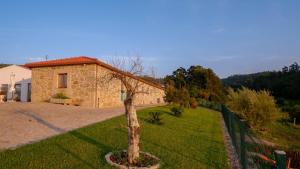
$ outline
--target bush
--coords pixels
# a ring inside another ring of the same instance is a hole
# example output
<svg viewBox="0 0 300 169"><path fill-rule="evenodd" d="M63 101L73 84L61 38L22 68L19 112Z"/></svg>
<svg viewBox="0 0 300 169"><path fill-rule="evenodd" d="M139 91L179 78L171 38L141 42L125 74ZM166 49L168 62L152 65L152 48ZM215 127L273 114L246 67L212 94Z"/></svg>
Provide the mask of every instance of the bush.
<svg viewBox="0 0 300 169"><path fill-rule="evenodd" d="M267 125L274 120L276 116L279 111L275 103L275 101L273 97L266 91L256 91L248 89L243 87L243 88L236 91L232 90L234 89L229 89L228 94L227 102L226 104L231 111L235 112L239 117L245 119L248 125L252 128L260 130L264 130Z"/></svg>
<svg viewBox="0 0 300 169"><path fill-rule="evenodd" d="M156 124L162 124L162 120L160 116L161 116L161 113L159 112L149 112L149 117L148 121L151 123Z"/></svg>
<svg viewBox="0 0 300 169"><path fill-rule="evenodd" d="M291 106L287 107L289 106L284 107L284 108L283 110L288 112L291 122L292 121L293 121L295 117L296 119L296 123L300 123L300 105L294 105L292 106Z"/></svg>
<svg viewBox="0 0 300 169"><path fill-rule="evenodd" d="M58 99L70 99L70 98L66 96L62 93L58 93L54 95L53 98Z"/></svg>
<svg viewBox="0 0 300 169"><path fill-rule="evenodd" d="M190 107L193 108L197 108L198 107L198 103L196 99L195 98L191 98L190 101Z"/></svg>
<svg viewBox="0 0 300 169"><path fill-rule="evenodd" d="M171 111L173 114L173 115L178 117L182 115L184 113L184 109L183 106L178 105L174 105L171 109Z"/></svg>
<svg viewBox="0 0 300 169"><path fill-rule="evenodd" d="M222 107L221 109L221 104L219 103L217 103L205 100L206 99L199 99L198 101L199 105L204 107L218 111L221 111Z"/></svg>
<svg viewBox="0 0 300 169"><path fill-rule="evenodd" d="M295 117L296 119L296 123L300 123L300 102L296 100L288 100L284 99L284 101L282 105L281 104L282 110L282 111L287 112L289 116L289 119L292 123L294 120Z"/></svg>

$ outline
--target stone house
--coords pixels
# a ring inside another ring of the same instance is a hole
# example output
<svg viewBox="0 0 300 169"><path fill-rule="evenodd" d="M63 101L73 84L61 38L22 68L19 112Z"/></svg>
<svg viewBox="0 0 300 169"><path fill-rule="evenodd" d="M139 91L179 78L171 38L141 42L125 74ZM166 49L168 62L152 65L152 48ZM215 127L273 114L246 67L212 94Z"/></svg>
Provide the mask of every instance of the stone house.
<svg viewBox="0 0 300 169"><path fill-rule="evenodd" d="M32 70L32 94L31 98L32 102L40 102L47 101L57 93L62 93L72 99L72 101L78 103L82 106L98 108L101 107L114 107L123 105L124 93L123 86L119 80L114 80L106 82L101 80L112 71L116 71L121 73L125 73L109 65L94 58L80 56L82 57L73 57L64 59L35 62L26 64L24 65ZM152 82L147 81L141 78L126 73L126 76L140 82L140 87L147 90L149 93L137 94L136 105L159 104L163 103L164 91L162 86Z"/></svg>

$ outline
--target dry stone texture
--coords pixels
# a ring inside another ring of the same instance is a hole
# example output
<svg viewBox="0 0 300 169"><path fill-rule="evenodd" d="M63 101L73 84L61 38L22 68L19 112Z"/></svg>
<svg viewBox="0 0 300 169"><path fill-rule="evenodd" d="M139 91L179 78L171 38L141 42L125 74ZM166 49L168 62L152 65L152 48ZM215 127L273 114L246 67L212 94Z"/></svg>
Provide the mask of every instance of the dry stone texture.
<svg viewBox="0 0 300 169"><path fill-rule="evenodd" d="M103 67L96 64L84 64L80 65L58 66L33 68L32 71L32 102L40 102L49 101L52 96L58 93L63 93L67 96L71 98L74 102L78 103L82 106L89 107L114 107L123 105L121 98L121 82L118 80L109 80L105 79L111 70ZM136 105L163 104L164 91L163 90L148 84L141 82L141 90L148 92L146 93L138 93L136 101ZM58 88L58 74L67 72L67 88Z"/></svg>

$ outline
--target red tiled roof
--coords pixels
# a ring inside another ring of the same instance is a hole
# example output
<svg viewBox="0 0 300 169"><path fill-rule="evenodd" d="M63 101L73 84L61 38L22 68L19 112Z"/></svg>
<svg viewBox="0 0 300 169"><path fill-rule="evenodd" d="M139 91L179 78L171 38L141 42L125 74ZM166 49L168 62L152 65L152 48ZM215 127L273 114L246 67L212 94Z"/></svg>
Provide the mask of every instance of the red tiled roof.
<svg viewBox="0 0 300 169"><path fill-rule="evenodd" d="M97 63L97 59L93 58L85 57L86 56L81 56L79 57L74 57L62 59L52 60L46 61L34 62L25 64L24 66L30 68L42 67L57 66L73 65L80 64L93 64Z"/></svg>
<svg viewBox="0 0 300 169"><path fill-rule="evenodd" d="M118 69L95 58L92 58L84 56L81 56L77 57L73 57L62 59L53 60L36 62L28 63L25 64L24 67L31 68L45 67L60 66L74 65L87 64L97 64L108 69L121 73L133 78L141 81L157 88L163 89L164 88L160 85L152 82L147 81L143 79L133 75L127 72L122 71Z"/></svg>

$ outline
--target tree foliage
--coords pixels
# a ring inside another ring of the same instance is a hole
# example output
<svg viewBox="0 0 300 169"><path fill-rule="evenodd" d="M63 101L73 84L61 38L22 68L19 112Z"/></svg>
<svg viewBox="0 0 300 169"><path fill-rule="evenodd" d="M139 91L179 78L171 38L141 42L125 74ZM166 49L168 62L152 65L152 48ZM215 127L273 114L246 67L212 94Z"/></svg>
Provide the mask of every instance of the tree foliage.
<svg viewBox="0 0 300 169"><path fill-rule="evenodd" d="M242 87L243 86L256 90L266 90L270 91L273 96L277 97L281 97L289 99L300 99L300 68L299 66L296 62L288 66L283 67L281 71L263 72L253 74L243 75L237 75L231 76L225 79L223 79L224 84L233 88L237 89Z"/></svg>
<svg viewBox="0 0 300 169"><path fill-rule="evenodd" d="M1 68L2 68L12 65L10 64L2 64L1 62L0 67Z"/></svg>
<svg viewBox="0 0 300 169"><path fill-rule="evenodd" d="M260 91L257 91L246 88L242 88L235 91L231 88L229 89L226 104L230 110L234 112L240 117L246 120L247 124L252 128L261 130L262 129L266 129L266 127L271 121L275 119L277 114L279 111L277 107L274 99L270 94L270 93L264 90Z"/></svg>
<svg viewBox="0 0 300 169"><path fill-rule="evenodd" d="M170 103L176 103L181 105L185 107L189 107L191 103L194 103L194 101L200 99L200 98L212 101L216 101L218 102L223 101L224 97L223 89L221 81L211 69L207 69L197 65L198 66L192 66L187 70L181 67L174 71L172 75L165 76L166 95L165 100Z"/></svg>

